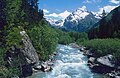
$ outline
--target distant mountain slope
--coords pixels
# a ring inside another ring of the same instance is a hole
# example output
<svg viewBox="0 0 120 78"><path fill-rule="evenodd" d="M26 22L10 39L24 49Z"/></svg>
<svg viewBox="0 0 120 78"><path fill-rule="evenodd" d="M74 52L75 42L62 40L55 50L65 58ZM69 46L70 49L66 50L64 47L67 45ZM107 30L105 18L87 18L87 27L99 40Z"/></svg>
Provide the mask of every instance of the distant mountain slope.
<svg viewBox="0 0 120 78"><path fill-rule="evenodd" d="M102 14L95 13L87 11L86 8L87 7L81 7L83 8L79 8L71 13L68 17L62 20L46 19L49 20L47 21L51 23L50 24L56 28L57 26L57 28L61 28L61 27L67 30L68 31L74 31L83 32L89 30L91 27L92 29L92 26L100 20L102 16Z"/></svg>
<svg viewBox="0 0 120 78"><path fill-rule="evenodd" d="M81 32L87 31L89 29L96 23L101 19L100 15L96 14L94 14L91 12L87 11L85 7L83 7L76 10L77 11L71 12L73 13L69 15L65 20L64 25L68 30L72 30L76 31Z"/></svg>
<svg viewBox="0 0 120 78"><path fill-rule="evenodd" d="M120 6L116 8L109 13L109 14L99 21L100 22L94 25L95 28L92 28L89 32L89 38L97 38L95 37L100 38L117 38L115 37L120 38Z"/></svg>

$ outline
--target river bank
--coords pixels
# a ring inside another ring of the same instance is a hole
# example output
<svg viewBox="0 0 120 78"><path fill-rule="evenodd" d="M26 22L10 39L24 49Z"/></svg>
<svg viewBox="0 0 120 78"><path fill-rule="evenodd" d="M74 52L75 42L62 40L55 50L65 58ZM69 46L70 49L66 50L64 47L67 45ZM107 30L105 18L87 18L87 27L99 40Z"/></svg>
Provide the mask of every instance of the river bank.
<svg viewBox="0 0 120 78"><path fill-rule="evenodd" d="M110 77L111 78L120 78L120 66L119 66L115 63L115 59L114 59L113 55L109 54L105 56L97 57L97 53L96 55L95 52L94 53L92 48L87 49L89 48L82 46L81 46L74 43L73 43L69 45L73 46L71 47L75 47L80 49L80 52L81 50L84 54L84 55L88 57L88 65L92 72L103 74L105 74L105 75Z"/></svg>
<svg viewBox="0 0 120 78"><path fill-rule="evenodd" d="M53 54L49 55L49 59L45 61L40 61L40 64L36 66L34 66L32 70L33 70L34 73L41 72L47 72L51 71L54 65L54 60L55 62L54 58L57 54L55 51Z"/></svg>
<svg viewBox="0 0 120 78"><path fill-rule="evenodd" d="M107 76L103 74L99 74L91 72L91 70L88 66L87 64L89 63L87 63L88 59L87 56L83 55L83 51L82 53L79 48L75 48L74 46L74 48L70 45L58 45L56 50L57 54L54 58L54 62L53 64L52 71L44 72L37 72L30 77L27 78L110 78L108 77Z"/></svg>

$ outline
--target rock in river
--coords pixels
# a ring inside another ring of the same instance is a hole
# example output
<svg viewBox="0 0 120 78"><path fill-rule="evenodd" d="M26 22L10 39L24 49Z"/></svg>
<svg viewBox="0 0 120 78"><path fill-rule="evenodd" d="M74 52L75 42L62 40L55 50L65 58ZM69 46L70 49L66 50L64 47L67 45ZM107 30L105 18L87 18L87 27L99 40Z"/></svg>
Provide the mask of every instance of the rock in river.
<svg viewBox="0 0 120 78"><path fill-rule="evenodd" d="M111 55L106 55L108 56L99 57L101 58L96 58L96 60L94 59L91 60L93 61L89 60L88 63L89 63L91 64L89 64L91 68L92 68L94 72L101 73L108 73L115 69L115 65L113 60L113 56ZM89 61L90 61L91 62L89 62Z"/></svg>

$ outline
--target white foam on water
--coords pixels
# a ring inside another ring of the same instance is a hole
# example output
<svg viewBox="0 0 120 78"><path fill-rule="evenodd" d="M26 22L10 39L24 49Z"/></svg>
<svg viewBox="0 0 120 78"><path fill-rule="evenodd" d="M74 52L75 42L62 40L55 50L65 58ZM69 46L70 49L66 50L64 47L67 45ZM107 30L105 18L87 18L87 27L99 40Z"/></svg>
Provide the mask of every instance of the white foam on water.
<svg viewBox="0 0 120 78"><path fill-rule="evenodd" d="M53 68L52 72L49 74L45 74L47 75L43 78L92 78L92 74L88 66L87 65L87 61L83 59L86 58L83 54L82 52L81 52L77 49L73 48L69 46L67 46L59 45L57 49L59 54L56 58L56 62L54 67ZM59 58L59 59L57 58L58 56Z"/></svg>

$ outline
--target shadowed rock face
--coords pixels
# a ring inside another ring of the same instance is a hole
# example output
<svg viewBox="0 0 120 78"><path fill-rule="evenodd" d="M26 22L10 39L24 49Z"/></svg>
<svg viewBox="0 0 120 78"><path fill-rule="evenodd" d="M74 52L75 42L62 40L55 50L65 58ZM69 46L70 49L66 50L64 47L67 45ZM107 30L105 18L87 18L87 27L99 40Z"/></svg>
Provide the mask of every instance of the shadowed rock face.
<svg viewBox="0 0 120 78"><path fill-rule="evenodd" d="M29 37L26 33L25 31L21 31L20 33L22 37L23 47L24 48L19 48L15 46L15 45L11 47L11 48L6 54L5 60L7 60L7 66L15 67L19 68L21 72L21 76L24 77L26 77L32 75L33 71L32 73L32 66L35 66L39 64L39 58L34 47L33 46Z"/></svg>

